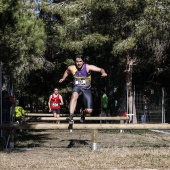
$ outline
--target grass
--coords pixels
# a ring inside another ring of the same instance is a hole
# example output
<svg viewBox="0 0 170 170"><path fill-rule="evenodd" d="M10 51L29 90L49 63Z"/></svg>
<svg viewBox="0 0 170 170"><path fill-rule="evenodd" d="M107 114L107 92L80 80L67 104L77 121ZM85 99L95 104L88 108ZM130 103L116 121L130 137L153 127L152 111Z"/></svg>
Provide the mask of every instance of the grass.
<svg viewBox="0 0 170 170"><path fill-rule="evenodd" d="M161 170L170 169L170 135L166 134L158 133L146 130L140 130L126 131L120 134L118 130L100 130L99 132L97 145L98 149L95 151L91 151L91 131L85 130L73 130L73 133L70 133L66 130L52 130L50 131L30 131L24 134L17 136L15 141L15 146L19 148L24 148L20 150L18 149L9 152L5 151L0 152L0 164L3 170L9 170L30 170L46 170L46 169L50 170L54 169L61 170L69 169L70 170L89 170L94 170L129 169L140 169L144 170L153 169L163 169ZM71 140L75 140L79 140L86 141L89 145L78 145L71 148L67 148Z"/></svg>

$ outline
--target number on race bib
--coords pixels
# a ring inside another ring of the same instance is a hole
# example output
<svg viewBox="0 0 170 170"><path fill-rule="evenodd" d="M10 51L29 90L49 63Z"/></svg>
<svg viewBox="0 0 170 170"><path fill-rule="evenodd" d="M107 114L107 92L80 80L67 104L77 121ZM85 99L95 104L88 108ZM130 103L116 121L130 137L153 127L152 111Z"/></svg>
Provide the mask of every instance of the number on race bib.
<svg viewBox="0 0 170 170"><path fill-rule="evenodd" d="M57 103L53 103L53 106L57 107L59 105Z"/></svg>
<svg viewBox="0 0 170 170"><path fill-rule="evenodd" d="M85 79L76 79L75 82L76 85L85 85L86 83Z"/></svg>

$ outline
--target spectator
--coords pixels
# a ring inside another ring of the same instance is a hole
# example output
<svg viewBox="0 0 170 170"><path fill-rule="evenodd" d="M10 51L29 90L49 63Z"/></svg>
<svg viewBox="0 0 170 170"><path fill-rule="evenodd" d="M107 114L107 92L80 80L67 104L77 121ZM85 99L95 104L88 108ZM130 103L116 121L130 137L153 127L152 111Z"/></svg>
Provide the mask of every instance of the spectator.
<svg viewBox="0 0 170 170"><path fill-rule="evenodd" d="M101 92L101 112L100 116L109 116L107 115L108 103L108 97L105 91L105 89L102 89ZM101 120L101 122L102 122L102 121Z"/></svg>
<svg viewBox="0 0 170 170"><path fill-rule="evenodd" d="M14 113L14 117L15 123L20 124L22 124L24 119L25 111L26 110L22 109L24 108L19 105L19 101L16 100L15 104ZM22 129L18 130L15 132L22 132Z"/></svg>
<svg viewBox="0 0 170 170"><path fill-rule="evenodd" d="M14 114L15 122L19 124L22 124L23 118L23 117L25 114L25 109L24 111L23 107L19 106L19 102L17 101L16 100L16 105L14 109Z"/></svg>

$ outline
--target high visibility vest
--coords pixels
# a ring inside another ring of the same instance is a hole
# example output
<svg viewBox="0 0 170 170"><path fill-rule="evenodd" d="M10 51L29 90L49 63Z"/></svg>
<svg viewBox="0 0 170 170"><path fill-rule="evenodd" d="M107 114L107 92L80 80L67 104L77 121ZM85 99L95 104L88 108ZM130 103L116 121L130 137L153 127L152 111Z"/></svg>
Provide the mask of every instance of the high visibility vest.
<svg viewBox="0 0 170 170"><path fill-rule="evenodd" d="M20 106L16 106L14 112L15 117L20 117L24 115L25 114L25 110Z"/></svg>

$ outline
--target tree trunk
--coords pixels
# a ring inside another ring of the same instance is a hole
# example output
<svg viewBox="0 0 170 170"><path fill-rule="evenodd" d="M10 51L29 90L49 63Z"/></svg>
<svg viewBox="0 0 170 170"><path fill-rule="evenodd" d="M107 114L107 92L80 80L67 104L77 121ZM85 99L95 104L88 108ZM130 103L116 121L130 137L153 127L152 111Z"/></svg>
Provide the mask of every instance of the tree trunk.
<svg viewBox="0 0 170 170"><path fill-rule="evenodd" d="M127 59L126 68L127 66L126 73L126 84L128 92L128 104L127 102L128 106L128 114L130 114L129 116L130 120L129 118L129 122L130 124L133 120L133 123L137 123L136 115L136 111L135 102L133 102L134 100L133 93L132 84L132 80L133 64L133 60L129 55L129 54L126 55ZM132 115L133 114L135 115Z"/></svg>

